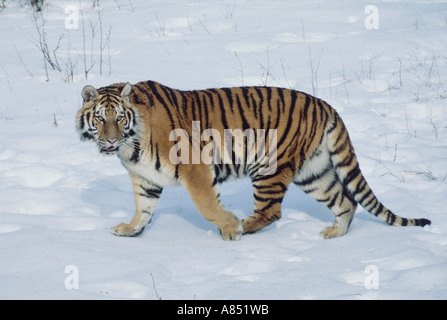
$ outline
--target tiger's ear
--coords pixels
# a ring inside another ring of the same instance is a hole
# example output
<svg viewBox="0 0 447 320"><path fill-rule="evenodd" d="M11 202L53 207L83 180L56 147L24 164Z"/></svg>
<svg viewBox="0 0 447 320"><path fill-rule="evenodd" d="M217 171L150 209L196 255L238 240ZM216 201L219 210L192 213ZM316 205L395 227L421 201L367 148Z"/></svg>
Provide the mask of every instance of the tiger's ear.
<svg viewBox="0 0 447 320"><path fill-rule="evenodd" d="M97 90L92 86L90 85L88 85L84 87L81 94L84 101L84 103L90 101L94 99L98 94Z"/></svg>
<svg viewBox="0 0 447 320"><path fill-rule="evenodd" d="M121 92L121 96L127 100L128 101L129 101L129 97L131 90L131 85L128 81L123 88Z"/></svg>

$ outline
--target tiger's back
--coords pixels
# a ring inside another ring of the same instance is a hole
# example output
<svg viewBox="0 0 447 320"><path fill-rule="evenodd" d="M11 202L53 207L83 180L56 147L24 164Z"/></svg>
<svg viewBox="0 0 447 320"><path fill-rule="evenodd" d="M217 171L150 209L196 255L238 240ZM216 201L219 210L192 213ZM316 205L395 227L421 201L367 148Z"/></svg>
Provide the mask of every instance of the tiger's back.
<svg viewBox="0 0 447 320"><path fill-rule="evenodd" d="M238 239L242 233L254 233L281 217L281 201L292 181L317 200L327 205L335 215L335 224L321 232L327 238L343 235L347 232L358 202L370 212L392 225L423 225L431 223L425 219L406 219L395 215L381 204L370 189L360 170L348 133L341 119L334 109L325 102L308 94L292 90L272 87L242 87L186 91L176 90L151 81L134 84L118 84L96 90L92 87L83 90L84 106L78 113L78 129L82 137L93 131L95 114L115 114L125 115L129 128L116 137L107 137L107 132L120 131L117 116L109 118L109 124L119 129L113 130L97 130L99 143L107 144L116 139L116 151L111 147L129 171L133 184L138 212L130 224L121 224L112 229L116 235L133 235L141 233L153 214L153 210L164 186L181 184L187 189L199 211L204 217L218 226L224 239ZM230 178L249 176L253 182L254 204L253 214L242 221L223 208L219 200L216 184ZM87 116L91 125L88 129L85 124ZM103 125L107 126L107 119L102 115Z"/></svg>

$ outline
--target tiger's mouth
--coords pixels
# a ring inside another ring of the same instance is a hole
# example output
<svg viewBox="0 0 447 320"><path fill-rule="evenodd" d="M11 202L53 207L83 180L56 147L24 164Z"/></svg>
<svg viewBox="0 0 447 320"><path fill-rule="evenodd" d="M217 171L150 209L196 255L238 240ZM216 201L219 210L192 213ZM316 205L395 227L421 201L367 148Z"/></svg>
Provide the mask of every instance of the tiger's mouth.
<svg viewBox="0 0 447 320"><path fill-rule="evenodd" d="M109 154L113 154L118 151L118 146L110 145L112 146L105 147L101 147L100 150L101 153Z"/></svg>

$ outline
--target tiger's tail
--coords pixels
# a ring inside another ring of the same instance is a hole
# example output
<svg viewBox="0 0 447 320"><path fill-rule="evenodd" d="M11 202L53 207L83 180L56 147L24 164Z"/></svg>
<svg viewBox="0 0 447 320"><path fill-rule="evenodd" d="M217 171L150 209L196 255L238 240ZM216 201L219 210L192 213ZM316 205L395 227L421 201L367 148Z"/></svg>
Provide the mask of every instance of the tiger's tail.
<svg viewBox="0 0 447 320"><path fill-rule="evenodd" d="M432 224L430 220L423 218L416 219L404 218L395 214L385 207L377 198L369 186L361 171L352 145L347 130L340 117L335 113L333 122L327 127L326 131L328 138L328 147L333 165L340 180L356 201L366 210L383 221L390 225L397 226L423 226Z"/></svg>

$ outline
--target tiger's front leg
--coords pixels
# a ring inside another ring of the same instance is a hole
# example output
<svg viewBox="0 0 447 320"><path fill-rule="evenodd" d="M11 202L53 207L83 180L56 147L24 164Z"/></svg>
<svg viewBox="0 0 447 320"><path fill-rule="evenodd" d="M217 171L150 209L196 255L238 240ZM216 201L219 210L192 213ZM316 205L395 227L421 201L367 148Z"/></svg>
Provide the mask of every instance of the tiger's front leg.
<svg viewBox="0 0 447 320"><path fill-rule="evenodd" d="M163 188L137 176L131 175L131 178L134 192L136 207L136 213L135 215L129 224L121 223L111 229L112 233L118 236L127 236L131 237L140 235L143 232L146 225L150 223Z"/></svg>

